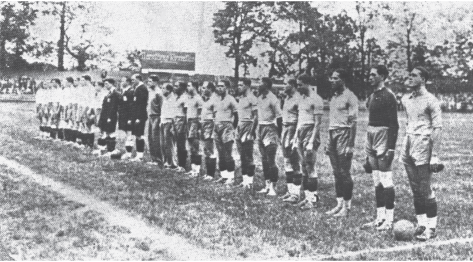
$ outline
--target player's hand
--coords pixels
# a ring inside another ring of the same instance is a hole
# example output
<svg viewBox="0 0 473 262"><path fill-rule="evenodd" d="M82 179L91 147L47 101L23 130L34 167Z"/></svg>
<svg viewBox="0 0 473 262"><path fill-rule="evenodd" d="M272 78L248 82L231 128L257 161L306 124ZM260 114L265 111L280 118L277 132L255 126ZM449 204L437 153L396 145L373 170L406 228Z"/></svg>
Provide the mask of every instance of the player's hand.
<svg viewBox="0 0 473 262"><path fill-rule="evenodd" d="M389 165L389 167L394 159L394 157L395 151L393 150L388 150L385 155L386 160Z"/></svg>
<svg viewBox="0 0 473 262"><path fill-rule="evenodd" d="M444 165L442 164L441 163L438 157L434 155L434 156L431 157L430 164L430 168L431 172L437 173L443 170L444 169Z"/></svg>
<svg viewBox="0 0 473 262"><path fill-rule="evenodd" d="M130 125L132 124L132 121L130 120L128 120L127 124Z"/></svg>
<svg viewBox="0 0 473 262"><path fill-rule="evenodd" d="M107 120L107 123L110 123L111 121L111 119L109 117Z"/></svg>
<svg viewBox="0 0 473 262"><path fill-rule="evenodd" d="M353 156L354 148L350 146L347 146L345 150L345 156L347 157L351 157Z"/></svg>
<svg viewBox="0 0 473 262"><path fill-rule="evenodd" d="M140 120L138 119L136 119L135 123L138 124L140 123Z"/></svg>
<svg viewBox="0 0 473 262"><path fill-rule="evenodd" d="M308 143L308 144L305 149L307 151L312 151L313 149L313 143Z"/></svg>

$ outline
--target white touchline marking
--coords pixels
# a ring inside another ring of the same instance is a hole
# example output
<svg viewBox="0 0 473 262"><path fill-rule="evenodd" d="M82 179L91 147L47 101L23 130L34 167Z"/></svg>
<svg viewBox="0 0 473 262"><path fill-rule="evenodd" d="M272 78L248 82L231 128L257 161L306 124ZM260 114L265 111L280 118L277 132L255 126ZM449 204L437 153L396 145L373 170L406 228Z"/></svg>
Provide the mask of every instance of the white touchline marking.
<svg viewBox="0 0 473 262"><path fill-rule="evenodd" d="M367 249L358 251L349 252L320 256L314 256L308 259L314 260L335 259L345 258L349 257L351 258L359 256L364 254L371 253L387 253L401 251L409 250L431 246L435 247L453 244L463 244L473 242L473 237L468 238L457 238L440 241L419 243L421 244L407 245L399 246L388 248ZM304 260L306 258L301 258Z"/></svg>
<svg viewBox="0 0 473 262"><path fill-rule="evenodd" d="M16 171L22 176L30 179L37 184L47 187L51 190L56 192L64 196L68 199L85 205L87 209L101 213L110 224L126 227L130 230L130 237L142 238L148 238L153 241L153 245L157 248L164 249L173 257L177 260L221 260L228 259L216 253L205 249L199 248L191 244L184 238L174 235L168 235L163 231L156 227L150 226L142 219L108 203L101 201L72 187L56 181L50 178L37 174L27 167L22 165L15 161L10 160L0 156L0 164L4 165Z"/></svg>

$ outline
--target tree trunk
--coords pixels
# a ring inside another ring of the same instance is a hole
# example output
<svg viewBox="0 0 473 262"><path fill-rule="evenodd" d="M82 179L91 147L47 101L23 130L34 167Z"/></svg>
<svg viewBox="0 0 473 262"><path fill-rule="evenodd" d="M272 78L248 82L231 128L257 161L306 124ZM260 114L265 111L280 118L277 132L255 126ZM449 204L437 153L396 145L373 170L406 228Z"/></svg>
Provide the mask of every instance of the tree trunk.
<svg viewBox="0 0 473 262"><path fill-rule="evenodd" d="M60 17L60 37L58 43L58 69L59 71L63 71L65 70L64 65L64 61L65 41L65 24L66 6L66 2L62 2L62 9Z"/></svg>
<svg viewBox="0 0 473 262"><path fill-rule="evenodd" d="M407 65L409 73L412 69L411 50L411 44L410 35L411 31L409 28L407 31L407 45L406 52L408 65Z"/></svg>
<svg viewBox="0 0 473 262"><path fill-rule="evenodd" d="M301 45L301 41L299 38L299 73L301 72L302 68L302 58ZM302 37L302 22L299 22L299 26L300 34L299 36Z"/></svg>
<svg viewBox="0 0 473 262"><path fill-rule="evenodd" d="M360 48L361 58L361 79L364 83L366 78L365 71L365 63L366 53L364 48L365 38L365 30L362 28L360 32L360 36L361 44Z"/></svg>
<svg viewBox="0 0 473 262"><path fill-rule="evenodd" d="M0 41L0 70L5 70L7 66L6 63L7 58L6 45L6 36L2 33L0 36L1 40ZM1 29L2 32L6 32L9 25L10 17L7 12L4 18L4 20L2 24Z"/></svg>
<svg viewBox="0 0 473 262"><path fill-rule="evenodd" d="M241 37L241 33L236 36L235 59L234 77L237 84L239 80L239 69L241 62L240 51Z"/></svg>

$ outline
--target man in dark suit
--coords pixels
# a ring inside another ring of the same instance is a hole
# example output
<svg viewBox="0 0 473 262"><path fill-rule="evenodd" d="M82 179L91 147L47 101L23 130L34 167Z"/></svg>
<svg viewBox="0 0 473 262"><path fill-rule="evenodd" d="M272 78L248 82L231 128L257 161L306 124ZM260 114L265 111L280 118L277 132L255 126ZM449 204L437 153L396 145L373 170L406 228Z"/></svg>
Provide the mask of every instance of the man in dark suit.
<svg viewBox="0 0 473 262"><path fill-rule="evenodd" d="M102 137L98 139L98 146L106 146L107 150L107 153L103 155L109 157L113 154L117 153L115 148L116 144L116 137L113 135L116 130L118 115L118 106L121 99L121 95L117 92L115 87L116 83L114 79L108 78L104 80L104 85L108 92L108 93L103 99L102 105L102 109L100 115L100 119L98 125L103 135Z"/></svg>
<svg viewBox="0 0 473 262"><path fill-rule="evenodd" d="M132 129L132 133L136 138L136 157L131 161L142 161L143 159L145 144L143 137L144 133L145 125L148 118L147 110L148 98L149 95L148 90L144 83L143 84L142 76L138 74L132 75L132 82L135 87L132 105L132 113L131 111L133 127Z"/></svg>

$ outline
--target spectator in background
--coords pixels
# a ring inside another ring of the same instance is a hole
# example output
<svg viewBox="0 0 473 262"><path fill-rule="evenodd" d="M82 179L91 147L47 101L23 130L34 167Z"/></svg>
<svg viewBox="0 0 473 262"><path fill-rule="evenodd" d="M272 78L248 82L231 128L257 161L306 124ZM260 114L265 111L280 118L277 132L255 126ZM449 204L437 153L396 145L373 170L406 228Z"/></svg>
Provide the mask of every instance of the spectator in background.
<svg viewBox="0 0 473 262"><path fill-rule="evenodd" d="M163 101L162 93L161 88L159 82L160 81L159 77L155 75L150 75L148 82L148 90L149 94L148 101L148 109L147 109L149 117L148 130L148 145L151 158L151 162L148 164L163 166L162 156L162 152L160 140L160 127L161 113Z"/></svg>

